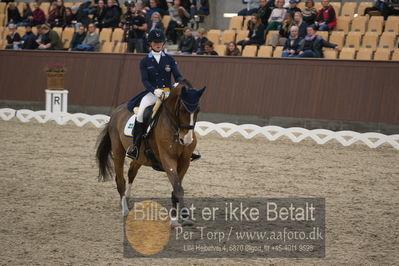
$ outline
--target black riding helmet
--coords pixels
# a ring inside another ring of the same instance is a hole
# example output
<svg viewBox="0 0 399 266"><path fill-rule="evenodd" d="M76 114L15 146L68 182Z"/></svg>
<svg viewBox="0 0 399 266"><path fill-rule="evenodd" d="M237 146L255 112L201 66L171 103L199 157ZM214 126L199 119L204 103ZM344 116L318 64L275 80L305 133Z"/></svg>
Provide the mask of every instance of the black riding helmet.
<svg viewBox="0 0 399 266"><path fill-rule="evenodd" d="M155 42L162 43L166 41L165 35L162 30L155 29L151 31L150 32L147 39L148 42Z"/></svg>

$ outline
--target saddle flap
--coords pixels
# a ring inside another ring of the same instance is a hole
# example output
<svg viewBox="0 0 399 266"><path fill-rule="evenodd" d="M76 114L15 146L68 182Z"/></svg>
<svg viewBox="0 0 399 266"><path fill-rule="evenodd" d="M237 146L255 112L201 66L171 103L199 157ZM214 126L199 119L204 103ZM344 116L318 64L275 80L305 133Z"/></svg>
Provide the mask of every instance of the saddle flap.
<svg viewBox="0 0 399 266"><path fill-rule="evenodd" d="M135 114L131 116L128 120L125 126L124 131L124 135L128 137L133 137L132 135L132 131L134 127L134 125L136 118L136 114Z"/></svg>

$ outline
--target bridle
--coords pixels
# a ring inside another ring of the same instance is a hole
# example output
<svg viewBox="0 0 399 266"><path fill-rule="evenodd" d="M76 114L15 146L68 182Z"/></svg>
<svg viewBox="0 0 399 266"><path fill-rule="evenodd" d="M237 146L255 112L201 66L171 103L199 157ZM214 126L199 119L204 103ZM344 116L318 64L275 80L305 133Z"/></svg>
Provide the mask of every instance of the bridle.
<svg viewBox="0 0 399 266"><path fill-rule="evenodd" d="M185 124L181 124L180 121L180 109L182 105L188 113L189 112L191 114L196 112L199 108L199 103L193 104L188 103L184 101L180 96L179 99L177 102L176 114L177 120L177 126L179 129L183 129L192 130L195 128L196 120L195 120L193 125ZM188 107L191 106L195 107L194 111L190 112Z"/></svg>
<svg viewBox="0 0 399 266"><path fill-rule="evenodd" d="M173 117L173 114L168 110L167 112L171 121L172 122L175 129L174 130L174 137L175 141L179 142L179 137L180 131L181 129L188 130L194 130L196 122L196 118L194 121L193 125L187 124L182 124L180 121L180 110L182 105L188 113L192 114L200 109L199 104L200 103L192 104L185 102L179 95L175 108L175 113ZM189 106L195 107L195 110L192 112L190 112L188 107L191 107Z"/></svg>

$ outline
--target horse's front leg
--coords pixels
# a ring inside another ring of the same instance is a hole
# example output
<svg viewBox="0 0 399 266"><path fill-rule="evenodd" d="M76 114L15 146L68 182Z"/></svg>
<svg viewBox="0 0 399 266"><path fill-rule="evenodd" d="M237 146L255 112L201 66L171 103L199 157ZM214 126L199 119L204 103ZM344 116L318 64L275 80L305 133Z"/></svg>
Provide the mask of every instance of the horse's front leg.
<svg viewBox="0 0 399 266"><path fill-rule="evenodd" d="M163 156L162 161L161 161L164 169L168 177L173 189L171 197L172 203L175 210L177 209L178 205L180 210L185 207L184 202L184 190L182 184L182 178L179 177L177 163L177 159L170 156ZM178 221L179 217L176 211L173 211L171 214L171 227L178 227L182 225ZM187 219L187 215L183 215L183 221Z"/></svg>

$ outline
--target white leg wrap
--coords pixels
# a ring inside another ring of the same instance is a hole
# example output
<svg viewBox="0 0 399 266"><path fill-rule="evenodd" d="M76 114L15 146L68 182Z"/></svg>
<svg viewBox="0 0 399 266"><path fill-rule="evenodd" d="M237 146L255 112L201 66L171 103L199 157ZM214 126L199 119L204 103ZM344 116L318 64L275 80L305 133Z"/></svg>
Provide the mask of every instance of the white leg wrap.
<svg viewBox="0 0 399 266"><path fill-rule="evenodd" d="M126 196L123 196L121 200L122 211L122 215L125 216L127 216L129 212L128 205L127 201Z"/></svg>

